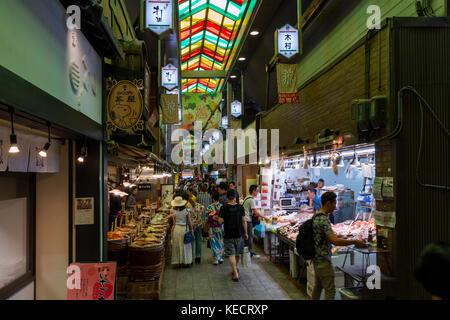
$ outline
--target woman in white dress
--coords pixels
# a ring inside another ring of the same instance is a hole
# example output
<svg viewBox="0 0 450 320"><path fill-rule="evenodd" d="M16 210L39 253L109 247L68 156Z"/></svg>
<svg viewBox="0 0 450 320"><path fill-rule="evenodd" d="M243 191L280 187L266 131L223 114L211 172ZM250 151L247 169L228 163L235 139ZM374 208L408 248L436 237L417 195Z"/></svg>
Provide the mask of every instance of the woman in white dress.
<svg viewBox="0 0 450 320"><path fill-rule="evenodd" d="M186 208L187 201L180 196L176 196L171 203L172 207L173 207L172 212L174 220L174 225L172 237L172 259L171 263L174 265L189 267L192 263L192 243L186 244L184 242L184 238L187 231L191 232L194 236L193 228L190 215L190 210Z"/></svg>

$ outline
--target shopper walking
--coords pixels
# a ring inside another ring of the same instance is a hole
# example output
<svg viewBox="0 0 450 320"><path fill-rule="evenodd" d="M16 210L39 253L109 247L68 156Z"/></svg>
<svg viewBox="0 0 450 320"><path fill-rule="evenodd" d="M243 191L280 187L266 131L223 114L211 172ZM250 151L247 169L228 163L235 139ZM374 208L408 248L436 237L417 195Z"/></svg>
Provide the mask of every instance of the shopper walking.
<svg viewBox="0 0 450 320"><path fill-rule="evenodd" d="M197 197L197 202L204 206L205 209L203 219L205 221L207 220L208 214L207 210L206 210L212 202L212 198L211 197L207 192L207 187L205 183L201 184L199 188L200 190Z"/></svg>
<svg viewBox="0 0 450 320"><path fill-rule="evenodd" d="M228 189L228 184L224 182L221 182L217 188L220 196L219 200L222 205L228 204L227 203L228 201L227 192L229 188ZM234 195L234 192L233 193Z"/></svg>
<svg viewBox="0 0 450 320"><path fill-rule="evenodd" d="M203 236L202 233L204 224L206 220L204 216L205 207L196 201L196 198L193 193L195 188L192 185L188 190L189 201L189 205L191 212L192 222L194 233L194 242L192 248L192 254L195 258L195 262L199 264L201 263L202 247L202 240Z"/></svg>
<svg viewBox="0 0 450 320"><path fill-rule="evenodd" d="M209 227L208 231L211 248L213 255L215 259L214 265L217 265L223 263L224 246L223 239L223 225L219 222L219 218L220 209L222 205L219 201L219 195L216 191L212 196L212 204L209 205L207 209L208 215L208 220Z"/></svg>
<svg viewBox="0 0 450 320"><path fill-rule="evenodd" d="M236 183L233 181L232 180L229 184L229 189L234 190L234 191L236 195L236 201L238 204L240 199L239 194L237 190Z"/></svg>
<svg viewBox="0 0 450 320"><path fill-rule="evenodd" d="M259 255L256 255L253 250L253 226L252 219L255 215L258 219L262 218L265 219L260 210L256 209L255 204L254 198L258 196L259 190L256 185L251 185L249 189L249 195L245 198L243 203L243 207L245 211L245 216L247 224L248 241L246 241L246 246L247 246L252 257L259 258Z"/></svg>
<svg viewBox="0 0 450 320"><path fill-rule="evenodd" d="M239 260L239 255L243 254L244 244L244 240L248 239L247 229L244 208L235 202L235 194L233 190L227 191L228 204L223 205L220 209L219 218L218 222L224 225L224 241L225 255L229 257L229 261L232 269L232 281L239 281L239 271L237 267Z"/></svg>
<svg viewBox="0 0 450 320"><path fill-rule="evenodd" d="M174 219L175 224L172 233L172 259L171 263L175 265L187 267L192 264L192 243L186 244L184 242L185 234L188 232L194 233L191 219L189 210L186 207L187 201L180 196L176 196L174 200L171 202L172 208L173 206L172 212Z"/></svg>
<svg viewBox="0 0 450 320"><path fill-rule="evenodd" d="M321 209L313 216L313 232L315 251L315 255L313 259L313 263L315 274L315 285L312 294L312 300L320 300L322 289L325 289L325 300L334 300L335 296L335 283L334 270L331 261L331 244L338 246L356 245L358 247L366 247L364 242L357 240L347 240L339 238L332 230L328 217L336 208L336 194L332 192L326 192L321 196L322 205Z"/></svg>

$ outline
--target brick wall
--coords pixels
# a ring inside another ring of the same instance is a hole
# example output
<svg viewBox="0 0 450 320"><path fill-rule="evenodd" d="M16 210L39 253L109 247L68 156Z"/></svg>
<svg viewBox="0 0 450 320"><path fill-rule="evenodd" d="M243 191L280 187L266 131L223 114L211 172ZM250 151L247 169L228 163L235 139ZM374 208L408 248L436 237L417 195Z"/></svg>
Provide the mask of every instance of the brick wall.
<svg viewBox="0 0 450 320"><path fill-rule="evenodd" d="M339 130L341 134L346 134L345 145L351 145L356 143L357 131L355 123L351 119L351 104L352 100L365 97L365 46L361 45L335 66L299 90L300 103L277 106L262 117L261 127L269 129L280 128L280 147L292 145L295 137L300 137L304 140L308 139L312 142L315 135L326 128ZM385 95L387 90L387 63L386 28L370 40L371 51L370 78L370 96ZM381 89L379 89L379 56L378 38L381 34Z"/></svg>

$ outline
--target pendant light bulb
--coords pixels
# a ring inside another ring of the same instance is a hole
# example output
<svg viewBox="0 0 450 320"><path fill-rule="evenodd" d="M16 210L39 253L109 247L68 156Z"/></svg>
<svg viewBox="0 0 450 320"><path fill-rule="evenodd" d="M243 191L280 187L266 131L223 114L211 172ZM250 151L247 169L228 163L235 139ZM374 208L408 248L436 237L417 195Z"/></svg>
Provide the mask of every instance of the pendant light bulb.
<svg viewBox="0 0 450 320"><path fill-rule="evenodd" d="M39 153L39 156L43 157L41 158L46 158L47 156L47 151L48 151L50 147L50 143L48 142L47 142L44 147Z"/></svg>
<svg viewBox="0 0 450 320"><path fill-rule="evenodd" d="M9 153L14 154L19 153L20 151L17 141L17 137L14 131L14 110L13 108L9 108L9 110L11 117L11 127L10 144Z"/></svg>
<svg viewBox="0 0 450 320"><path fill-rule="evenodd" d="M11 134L10 137L10 144L9 153L14 154L19 153L20 151L18 147L17 140L17 136L15 134Z"/></svg>

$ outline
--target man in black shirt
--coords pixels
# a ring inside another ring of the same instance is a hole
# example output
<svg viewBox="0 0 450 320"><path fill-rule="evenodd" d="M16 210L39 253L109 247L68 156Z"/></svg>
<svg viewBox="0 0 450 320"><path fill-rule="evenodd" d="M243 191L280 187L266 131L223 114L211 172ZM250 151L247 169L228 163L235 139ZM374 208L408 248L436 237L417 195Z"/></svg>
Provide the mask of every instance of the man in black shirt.
<svg viewBox="0 0 450 320"><path fill-rule="evenodd" d="M239 281L239 276L237 267L239 260L239 255L243 253L244 245L244 239L248 240L247 225L245 217L245 212L242 206L236 203L234 190L228 190L227 194L228 204L222 206L219 215L219 224L224 224L224 239L225 255L229 257L230 264L232 268L232 281Z"/></svg>

